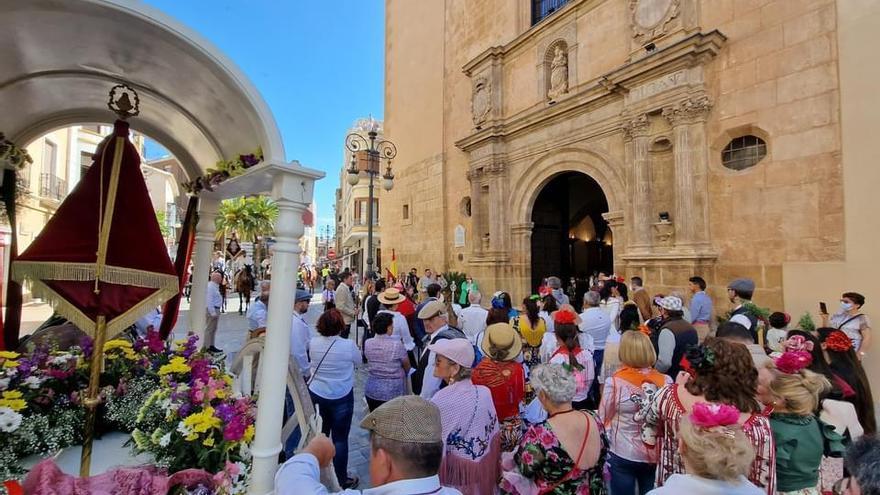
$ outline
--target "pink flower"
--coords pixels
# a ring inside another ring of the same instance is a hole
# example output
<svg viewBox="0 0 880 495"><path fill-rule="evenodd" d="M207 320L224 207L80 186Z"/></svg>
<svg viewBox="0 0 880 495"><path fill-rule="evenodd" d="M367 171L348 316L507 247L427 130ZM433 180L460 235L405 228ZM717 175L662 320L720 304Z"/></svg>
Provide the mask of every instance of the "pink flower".
<svg viewBox="0 0 880 495"><path fill-rule="evenodd" d="M812 361L812 356L809 352L803 351L787 351L774 360L775 364L778 370L787 374L794 374L809 366Z"/></svg>
<svg viewBox="0 0 880 495"><path fill-rule="evenodd" d="M522 462L527 465L532 465L534 462L534 456L529 452L526 451L522 453L521 458Z"/></svg>
<svg viewBox="0 0 880 495"><path fill-rule="evenodd" d="M225 471L232 477L238 476L240 472L240 469L238 465L229 461L226 461L226 464Z"/></svg>
<svg viewBox="0 0 880 495"><path fill-rule="evenodd" d="M554 434L548 430L542 430L538 439L542 447L546 449L553 448L556 444L557 440Z"/></svg>
<svg viewBox="0 0 880 495"><path fill-rule="evenodd" d="M696 426L704 428L710 428L718 426L725 426L738 424L740 412L736 407L725 404L703 403L695 403L689 420Z"/></svg>

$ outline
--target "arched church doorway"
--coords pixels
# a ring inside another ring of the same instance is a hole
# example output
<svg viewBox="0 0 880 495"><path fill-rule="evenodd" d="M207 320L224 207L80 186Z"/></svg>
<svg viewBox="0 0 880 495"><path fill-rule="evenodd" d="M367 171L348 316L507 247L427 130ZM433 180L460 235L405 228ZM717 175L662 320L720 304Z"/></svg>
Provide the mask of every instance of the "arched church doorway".
<svg viewBox="0 0 880 495"><path fill-rule="evenodd" d="M559 276L567 287L572 277L576 278L578 298L586 290L590 276L602 272L609 274L613 272L612 233L602 215L609 211L607 199L601 187L592 177L580 172L565 172L551 179L539 193L532 210L533 229L531 239L531 290L539 286L544 277Z"/></svg>

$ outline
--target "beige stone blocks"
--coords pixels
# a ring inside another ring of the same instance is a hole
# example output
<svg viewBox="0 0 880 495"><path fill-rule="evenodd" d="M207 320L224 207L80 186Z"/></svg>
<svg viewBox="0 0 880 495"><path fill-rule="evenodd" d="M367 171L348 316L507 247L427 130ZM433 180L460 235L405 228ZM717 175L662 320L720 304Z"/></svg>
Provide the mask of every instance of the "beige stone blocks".
<svg viewBox="0 0 880 495"><path fill-rule="evenodd" d="M824 126L810 129L797 133L779 136L775 139L772 152L775 160L784 160L807 157L816 154L832 152L839 149L839 137L837 127Z"/></svg>
<svg viewBox="0 0 880 495"><path fill-rule="evenodd" d="M777 92L777 99L780 103L784 103L815 95L837 88L837 72L835 67L830 64L824 64L822 65L784 76L778 79Z"/></svg>
<svg viewBox="0 0 880 495"><path fill-rule="evenodd" d="M783 26L784 36L784 42L786 46L791 46L834 31L836 27L835 11L833 5L828 5L785 22Z"/></svg>

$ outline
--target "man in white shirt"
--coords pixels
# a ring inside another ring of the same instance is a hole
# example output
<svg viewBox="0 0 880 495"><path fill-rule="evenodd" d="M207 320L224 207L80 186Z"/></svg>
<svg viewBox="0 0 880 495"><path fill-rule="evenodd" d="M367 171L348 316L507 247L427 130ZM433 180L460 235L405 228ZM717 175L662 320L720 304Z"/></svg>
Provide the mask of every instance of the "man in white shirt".
<svg viewBox="0 0 880 495"><path fill-rule="evenodd" d="M457 489L442 487L438 474L443 455L444 446L440 413L436 406L418 396L408 395L396 398L382 405L364 418L360 426L370 432L370 471L371 481L375 488L363 490L344 490L336 495L406 495L421 494L444 495L462 495ZM328 491L320 482L320 469L329 466L335 454L333 442L323 435L318 435L302 451L281 466L275 476L275 494L280 495L329 495Z"/></svg>
<svg viewBox="0 0 880 495"><path fill-rule="evenodd" d="M297 365L303 377L307 381L310 374L310 366L308 354L309 341L312 336L312 333L308 324L305 320L305 316L308 312L312 295L307 291L298 288L296 292L291 330L290 343L290 352L291 358Z"/></svg>
<svg viewBox="0 0 880 495"><path fill-rule="evenodd" d="M599 307L601 299L600 293L593 291L587 291L584 295L584 306L586 309L580 315L581 322L579 326L581 332L591 337L593 345L593 355L595 374L597 378L591 386L590 393L590 397L598 401L599 384L598 377L600 376L604 359L604 353L606 341L612 327L612 323L608 313Z"/></svg>
<svg viewBox="0 0 880 495"><path fill-rule="evenodd" d="M459 325L471 344L477 345L476 337L487 328L486 321L488 314L488 310L480 306L481 300L481 293L477 291L468 293L468 299L470 306L461 310L461 314L459 318Z"/></svg>
<svg viewBox="0 0 880 495"><path fill-rule="evenodd" d="M154 331L158 332L162 321L162 314L160 308L154 308L135 322L135 329L139 337L146 338L149 331Z"/></svg>
<svg viewBox="0 0 880 495"><path fill-rule="evenodd" d="M270 281L263 281L260 285L260 293L254 303L250 305L246 316L249 324L250 338L257 337L266 330L268 303L270 288Z"/></svg>
<svg viewBox="0 0 880 495"><path fill-rule="evenodd" d="M210 281L207 286L206 293L206 322L204 346L209 352L218 353L223 352L214 346L221 306L223 301L219 288L223 278L221 272L213 272L210 277Z"/></svg>

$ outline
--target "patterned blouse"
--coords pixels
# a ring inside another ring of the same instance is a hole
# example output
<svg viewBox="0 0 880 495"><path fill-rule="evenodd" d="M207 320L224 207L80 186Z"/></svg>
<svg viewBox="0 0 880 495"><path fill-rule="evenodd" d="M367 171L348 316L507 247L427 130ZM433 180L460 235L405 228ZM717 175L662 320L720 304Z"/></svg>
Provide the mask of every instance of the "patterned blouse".
<svg viewBox="0 0 880 495"><path fill-rule="evenodd" d="M659 391L656 383L647 379L639 386L616 375L606 379L598 414L605 427L611 450L617 456L634 462L657 463L657 419L651 408L654 398ZM666 375L661 375L668 385L672 380ZM652 369L638 370L648 376Z"/></svg>
<svg viewBox="0 0 880 495"><path fill-rule="evenodd" d="M594 468L584 469L577 468L575 460L562 446L548 420L528 428L518 449L515 453L513 459L520 475L531 480L536 486L540 493L558 495L586 495L604 493L602 471L605 461L605 448ZM507 495L518 495L521 490L505 476L500 484L501 493ZM589 435L602 434L602 430L597 421L593 421ZM587 413L594 419L592 413Z"/></svg>
<svg viewBox="0 0 880 495"><path fill-rule="evenodd" d="M388 401L406 393L405 382L405 373L401 362L406 356L406 351L401 340L393 335L378 335L366 340L364 344L364 351L368 364L368 376L365 386L365 395L372 399L380 401Z"/></svg>
<svg viewBox="0 0 880 495"><path fill-rule="evenodd" d="M490 453L492 442L498 432L499 426L491 394L488 388L473 384L469 378L452 384L438 391L430 401L438 407L441 417L442 432L446 454L453 453L468 460L478 460Z"/></svg>
<svg viewBox="0 0 880 495"><path fill-rule="evenodd" d="M685 472L678 448L678 430L681 418L686 412L678 395L678 384L672 384L659 391L654 403L658 417L657 441L659 457L657 472L657 486L662 486L671 475ZM755 449L757 454L746 478L769 495L774 495L776 488L776 463L775 444L768 417L761 414L752 414L742 426L743 430Z"/></svg>

